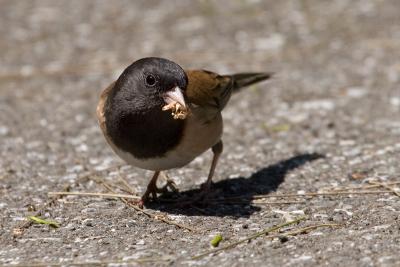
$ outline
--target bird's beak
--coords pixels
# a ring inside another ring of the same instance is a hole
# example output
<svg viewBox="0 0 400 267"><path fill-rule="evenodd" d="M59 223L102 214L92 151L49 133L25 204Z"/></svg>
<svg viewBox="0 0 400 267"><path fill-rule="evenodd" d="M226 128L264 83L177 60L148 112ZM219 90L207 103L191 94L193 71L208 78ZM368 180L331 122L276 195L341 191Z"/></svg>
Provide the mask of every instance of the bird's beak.
<svg viewBox="0 0 400 267"><path fill-rule="evenodd" d="M179 104L185 108L186 108L186 104L184 98L184 96L181 89L177 86L171 90L165 93L164 97L164 101L168 104L175 102L179 103Z"/></svg>

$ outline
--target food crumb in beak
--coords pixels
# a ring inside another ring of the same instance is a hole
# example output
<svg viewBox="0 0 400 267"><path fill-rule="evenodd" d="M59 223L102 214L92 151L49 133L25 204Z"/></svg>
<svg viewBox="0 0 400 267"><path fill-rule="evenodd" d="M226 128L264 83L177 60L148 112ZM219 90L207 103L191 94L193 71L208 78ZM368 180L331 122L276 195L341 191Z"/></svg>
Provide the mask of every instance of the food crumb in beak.
<svg viewBox="0 0 400 267"><path fill-rule="evenodd" d="M171 113L174 119L179 119L183 120L186 119L187 115L189 114L189 110L185 102L184 96L181 89L177 86L176 86L164 94L164 100L166 103L166 105L162 107L163 112L164 111L171 110L172 112Z"/></svg>
<svg viewBox="0 0 400 267"><path fill-rule="evenodd" d="M171 114L172 115L174 119L179 119L184 120L188 116L189 112L188 108L182 105L176 101L174 101L162 107L162 110L165 111L170 110L172 111Z"/></svg>

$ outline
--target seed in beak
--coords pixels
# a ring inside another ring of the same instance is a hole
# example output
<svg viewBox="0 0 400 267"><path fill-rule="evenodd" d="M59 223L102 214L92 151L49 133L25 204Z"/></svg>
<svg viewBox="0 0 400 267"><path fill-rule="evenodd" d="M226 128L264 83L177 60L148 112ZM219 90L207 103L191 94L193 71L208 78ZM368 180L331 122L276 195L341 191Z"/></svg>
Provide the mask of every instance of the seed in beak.
<svg viewBox="0 0 400 267"><path fill-rule="evenodd" d="M176 86L176 87L169 91L164 95L164 101L168 104L164 106L163 106L162 110L164 111L168 110L172 110L172 115L174 119L182 119L182 120L186 118L189 112L186 105L182 91L179 87Z"/></svg>

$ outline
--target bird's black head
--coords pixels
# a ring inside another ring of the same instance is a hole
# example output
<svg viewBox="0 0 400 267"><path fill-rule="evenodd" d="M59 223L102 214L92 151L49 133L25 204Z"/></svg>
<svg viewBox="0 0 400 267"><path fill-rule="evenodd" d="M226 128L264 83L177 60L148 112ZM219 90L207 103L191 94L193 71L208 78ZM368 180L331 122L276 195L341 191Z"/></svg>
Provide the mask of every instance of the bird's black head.
<svg viewBox="0 0 400 267"><path fill-rule="evenodd" d="M169 112L162 111L162 107L166 105L171 99L185 106L185 92L188 82L187 76L183 69L175 63L166 59L150 57L138 60L125 69L116 82L113 88L107 98L104 111L107 132L112 142L121 149L130 153L139 158L145 158L161 156L178 144L183 133L184 121L174 119Z"/></svg>
<svg viewBox="0 0 400 267"><path fill-rule="evenodd" d="M141 110L145 111L156 106L160 107L166 104L165 99L169 93L178 87L180 92L183 96L187 86L188 79L183 69L177 64L169 60L161 58L150 57L138 60L125 69L116 82L112 98L121 105L134 107L137 111Z"/></svg>

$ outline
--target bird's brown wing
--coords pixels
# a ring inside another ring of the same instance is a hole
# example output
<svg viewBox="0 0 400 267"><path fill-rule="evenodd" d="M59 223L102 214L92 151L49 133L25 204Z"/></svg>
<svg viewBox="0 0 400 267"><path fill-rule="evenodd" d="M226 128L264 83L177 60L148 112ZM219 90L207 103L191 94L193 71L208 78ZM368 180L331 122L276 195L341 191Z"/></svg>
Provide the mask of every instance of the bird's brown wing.
<svg viewBox="0 0 400 267"><path fill-rule="evenodd" d="M97 106L96 111L97 118L100 126L104 134L106 135L106 129L105 120L104 109L106 102L108 96L115 84L115 82L113 82L106 88L102 91L100 95L100 99Z"/></svg>
<svg viewBox="0 0 400 267"><path fill-rule="evenodd" d="M238 73L230 75L221 75L205 70L187 70L188 80L189 80L186 94L190 102L202 106L216 107L219 111L223 109L229 100L232 93L240 91L240 89L268 79L274 74L272 73L263 72L259 73L250 72L248 73Z"/></svg>
<svg viewBox="0 0 400 267"><path fill-rule="evenodd" d="M193 103L199 106L204 107L208 106L214 108L218 110L222 110L228 101L230 97L232 92L233 84L232 78L228 76L222 76L212 72L204 70L190 70L186 71L188 78L188 85L186 91L186 95L190 103Z"/></svg>

